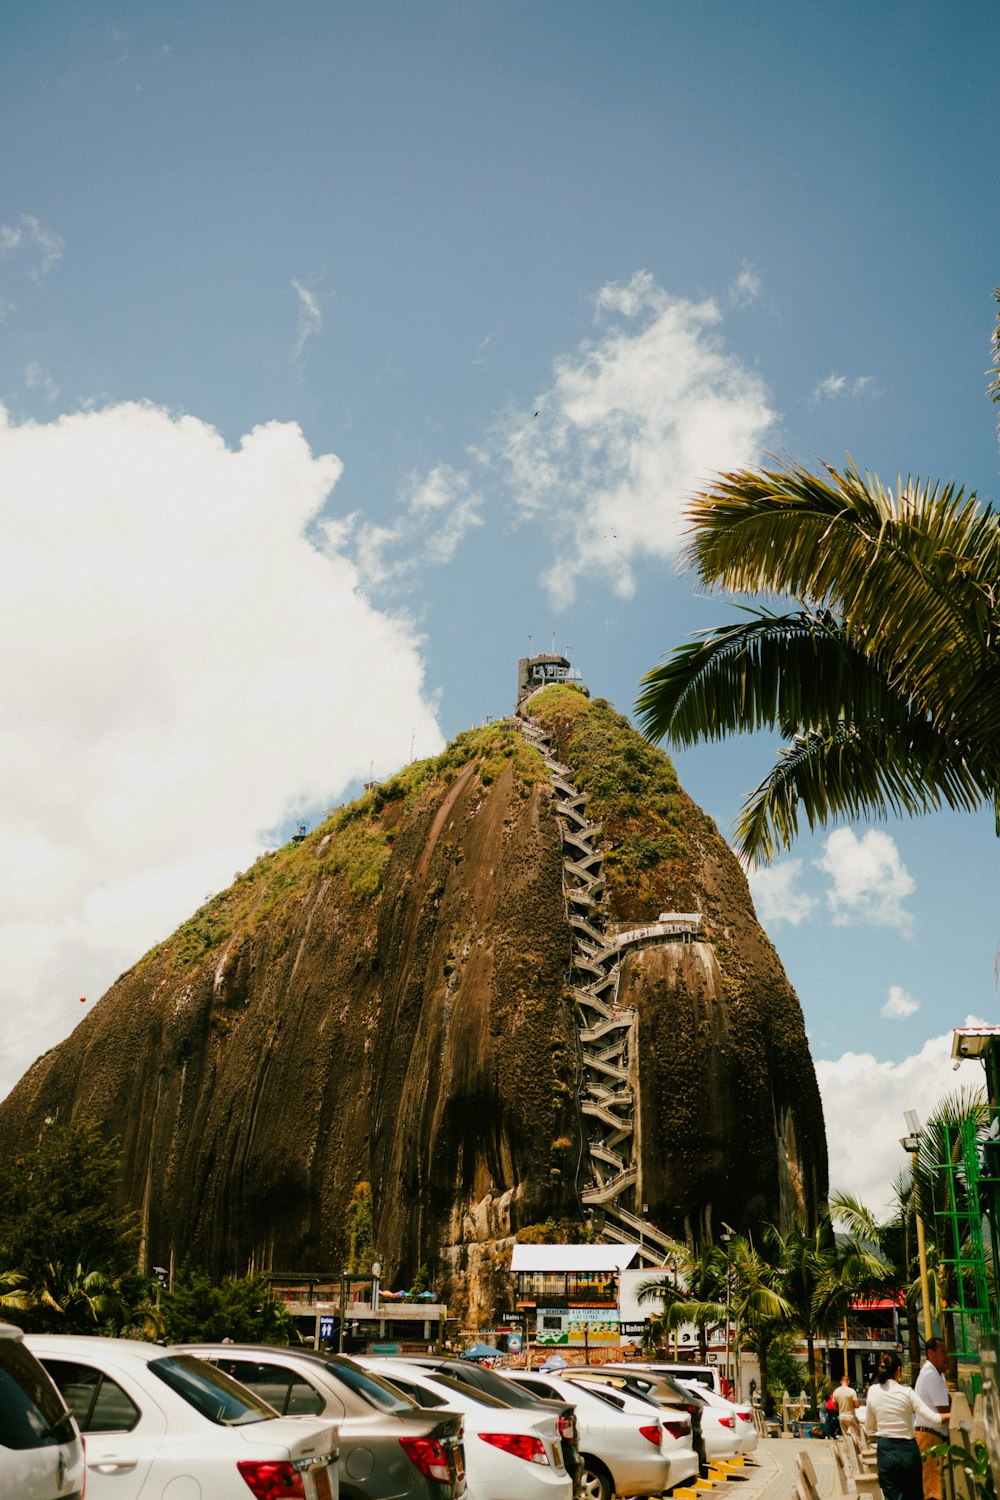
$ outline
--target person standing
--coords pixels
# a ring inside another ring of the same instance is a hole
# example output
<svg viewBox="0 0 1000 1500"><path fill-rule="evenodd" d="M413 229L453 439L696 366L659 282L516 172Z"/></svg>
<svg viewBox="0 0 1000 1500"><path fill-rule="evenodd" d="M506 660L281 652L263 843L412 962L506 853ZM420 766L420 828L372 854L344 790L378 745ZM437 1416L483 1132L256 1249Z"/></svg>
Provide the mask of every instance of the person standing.
<svg viewBox="0 0 1000 1500"><path fill-rule="evenodd" d="M877 1435L877 1476L884 1500L923 1500L923 1489L920 1451L914 1436L914 1420L918 1417L923 1425L940 1433L944 1427L939 1414L922 1400L915 1390L898 1382L902 1362L894 1349L881 1354L875 1381L868 1390L865 1429L871 1435Z"/></svg>
<svg viewBox="0 0 1000 1500"><path fill-rule="evenodd" d="M832 1395L837 1408L841 1432L846 1436L853 1436L860 1442L860 1425L857 1415L859 1401L857 1393L850 1383L849 1375L845 1372L838 1386L834 1388Z"/></svg>
<svg viewBox="0 0 1000 1500"><path fill-rule="evenodd" d="M951 1400L944 1374L948 1354L943 1339L934 1336L926 1342L926 1359L917 1377L914 1387L915 1393L947 1423ZM942 1500L942 1480L939 1460L935 1458L923 1460L923 1500ZM917 1421L915 1429L915 1436L921 1455L941 1440L941 1434Z"/></svg>

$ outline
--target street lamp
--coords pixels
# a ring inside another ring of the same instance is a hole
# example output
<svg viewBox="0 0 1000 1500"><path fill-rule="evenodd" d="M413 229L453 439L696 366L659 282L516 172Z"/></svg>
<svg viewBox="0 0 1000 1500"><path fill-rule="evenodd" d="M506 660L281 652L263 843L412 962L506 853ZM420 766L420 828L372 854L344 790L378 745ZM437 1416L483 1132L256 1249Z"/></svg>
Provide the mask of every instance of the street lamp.
<svg viewBox="0 0 1000 1500"><path fill-rule="evenodd" d="M908 1110L904 1112L908 1134L899 1141L905 1151L909 1152L912 1160L913 1190L921 1289L922 1311L925 1344L932 1336L933 1330L931 1316L925 1234L917 1191L917 1166L922 1130L919 1117L915 1111Z"/></svg>
<svg viewBox="0 0 1000 1500"><path fill-rule="evenodd" d="M721 1221L722 1227L722 1233L721 1237L725 1244L726 1262L726 1323L725 1346L725 1370L726 1380L731 1389L735 1389L736 1382L730 1379L730 1316L731 1294L731 1275L730 1242L736 1232L725 1221Z"/></svg>

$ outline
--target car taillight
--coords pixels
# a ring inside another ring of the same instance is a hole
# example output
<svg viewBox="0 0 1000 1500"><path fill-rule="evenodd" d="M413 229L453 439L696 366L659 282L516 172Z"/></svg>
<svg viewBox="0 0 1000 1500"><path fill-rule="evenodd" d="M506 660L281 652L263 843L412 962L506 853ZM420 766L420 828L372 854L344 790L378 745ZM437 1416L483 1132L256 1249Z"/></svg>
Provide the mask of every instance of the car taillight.
<svg viewBox="0 0 1000 1500"><path fill-rule="evenodd" d="M721 1424L729 1429L735 1429L735 1417L728 1415L722 1415L719 1419Z"/></svg>
<svg viewBox="0 0 1000 1500"><path fill-rule="evenodd" d="M655 1446L659 1447L661 1440L661 1428L657 1425L642 1425L639 1430L642 1436L652 1443Z"/></svg>
<svg viewBox="0 0 1000 1500"><path fill-rule="evenodd" d="M741 1420L747 1423L753 1423L753 1418L752 1413L750 1412L739 1411L737 1414Z"/></svg>
<svg viewBox="0 0 1000 1500"><path fill-rule="evenodd" d="M478 1434L481 1440L503 1451L532 1463L548 1466L549 1461L543 1444L539 1438L526 1434L509 1434L482 1432Z"/></svg>
<svg viewBox="0 0 1000 1500"><path fill-rule="evenodd" d="M404 1437L399 1440L402 1447L422 1475L438 1482L450 1482L452 1477L446 1454L442 1445L437 1439L425 1437Z"/></svg>
<svg viewBox="0 0 1000 1500"><path fill-rule="evenodd" d="M305 1500L305 1492L302 1479L290 1461L238 1461L237 1468L256 1500Z"/></svg>
<svg viewBox="0 0 1000 1500"><path fill-rule="evenodd" d="M690 1424L679 1419L664 1419L662 1424L664 1429L671 1437L678 1438L682 1438L688 1434L690 1430Z"/></svg>
<svg viewBox="0 0 1000 1500"><path fill-rule="evenodd" d="M557 1420L559 1434L561 1439L571 1443L575 1443L575 1423L574 1418L570 1416L562 1415Z"/></svg>

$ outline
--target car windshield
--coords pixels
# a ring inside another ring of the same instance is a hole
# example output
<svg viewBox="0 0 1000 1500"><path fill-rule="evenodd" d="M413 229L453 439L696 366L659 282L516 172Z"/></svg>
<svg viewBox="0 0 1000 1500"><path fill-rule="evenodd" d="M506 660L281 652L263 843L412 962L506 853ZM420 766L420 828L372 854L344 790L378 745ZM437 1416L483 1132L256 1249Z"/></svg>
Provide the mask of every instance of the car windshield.
<svg viewBox="0 0 1000 1500"><path fill-rule="evenodd" d="M369 1404L382 1411L395 1412L412 1411L414 1403L388 1382L348 1360L338 1358L327 1362L326 1370Z"/></svg>
<svg viewBox="0 0 1000 1500"><path fill-rule="evenodd" d="M475 1396L484 1393L494 1397L504 1405L525 1409L536 1409L540 1400L549 1400L545 1396L530 1394L492 1371L469 1362L468 1368L453 1361L432 1368L435 1376L446 1375L463 1387L470 1388Z"/></svg>
<svg viewBox="0 0 1000 1500"><path fill-rule="evenodd" d="M236 1426L277 1418L274 1409L213 1365L191 1355L179 1354L151 1361L148 1367L153 1374L209 1421L221 1426Z"/></svg>
<svg viewBox="0 0 1000 1500"><path fill-rule="evenodd" d="M436 1371L430 1373L436 1384L460 1394L486 1407L501 1408L510 1408L515 1403L506 1399L509 1387L504 1381L504 1400L484 1390L476 1388L454 1378L448 1373Z"/></svg>
<svg viewBox="0 0 1000 1500"><path fill-rule="evenodd" d="M34 1357L17 1338L0 1338L0 1444L11 1449L25 1449L71 1442L75 1435L73 1423L55 1387Z"/></svg>
<svg viewBox="0 0 1000 1500"><path fill-rule="evenodd" d="M588 1394L598 1401L602 1401L621 1411L625 1409L625 1401L608 1387L599 1387L595 1384L588 1388ZM633 1398L639 1400L645 1399L637 1396Z"/></svg>

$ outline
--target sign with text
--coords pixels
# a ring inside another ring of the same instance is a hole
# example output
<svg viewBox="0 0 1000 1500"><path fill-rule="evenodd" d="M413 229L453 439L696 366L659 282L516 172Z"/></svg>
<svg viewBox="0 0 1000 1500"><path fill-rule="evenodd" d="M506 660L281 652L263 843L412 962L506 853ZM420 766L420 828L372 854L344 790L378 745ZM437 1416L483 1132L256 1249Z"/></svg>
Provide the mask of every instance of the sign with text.
<svg viewBox="0 0 1000 1500"><path fill-rule="evenodd" d="M620 1342L620 1321L616 1310L599 1308L538 1308L536 1318L536 1342L539 1346L616 1344Z"/></svg>

